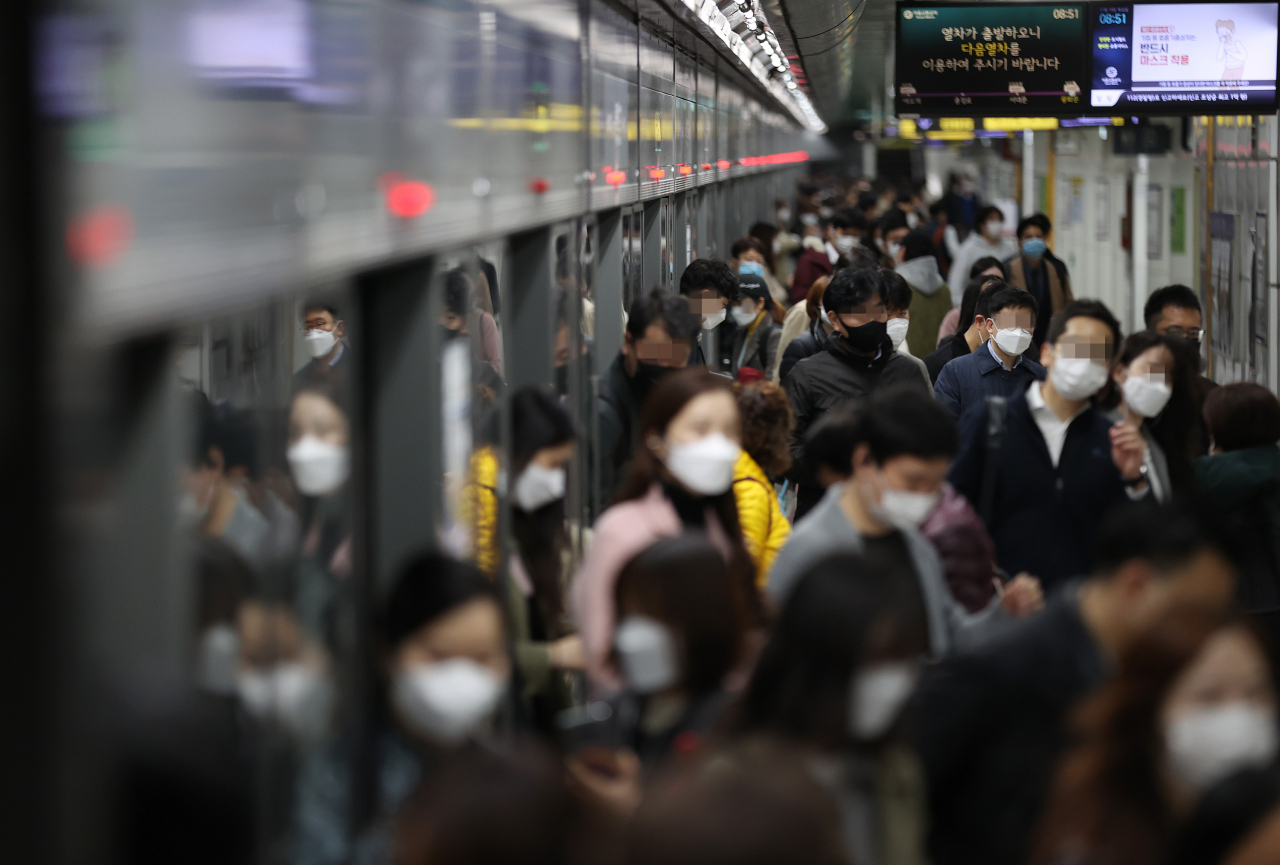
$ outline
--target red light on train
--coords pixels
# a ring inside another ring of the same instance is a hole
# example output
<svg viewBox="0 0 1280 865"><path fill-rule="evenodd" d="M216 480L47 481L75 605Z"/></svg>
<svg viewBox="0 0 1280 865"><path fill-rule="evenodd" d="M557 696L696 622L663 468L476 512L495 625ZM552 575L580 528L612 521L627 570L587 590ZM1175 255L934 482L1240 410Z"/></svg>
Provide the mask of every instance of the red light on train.
<svg viewBox="0 0 1280 865"><path fill-rule="evenodd" d="M134 225L128 209L117 206L108 206L92 210L75 217L68 226L65 240L68 252L77 263L89 267L103 267L112 263L132 242Z"/></svg>
<svg viewBox="0 0 1280 865"><path fill-rule="evenodd" d="M732 164L730 160L721 159L716 162L719 169L725 170L729 169Z"/></svg>
<svg viewBox="0 0 1280 865"><path fill-rule="evenodd" d="M625 183L627 178L626 172L621 170L612 170L605 173L605 179L606 183L615 187L619 186Z"/></svg>
<svg viewBox="0 0 1280 865"><path fill-rule="evenodd" d="M542 195L550 189L550 182L544 178L537 178L529 182L529 190L535 194Z"/></svg>
<svg viewBox="0 0 1280 865"><path fill-rule="evenodd" d="M418 217L426 213L434 206L436 195L434 188L425 182L408 179L393 172L388 172L383 178L387 210L393 215L405 219Z"/></svg>
<svg viewBox="0 0 1280 865"><path fill-rule="evenodd" d="M651 168L648 173L650 178L655 180L659 180L665 177L666 174L665 169L657 168Z"/></svg>
<svg viewBox="0 0 1280 865"><path fill-rule="evenodd" d="M693 169L691 166L683 165L679 165L679 173L682 175L688 175L692 173Z"/></svg>
<svg viewBox="0 0 1280 865"><path fill-rule="evenodd" d="M703 163L701 166L702 170L707 171L705 170L710 170L713 166L709 163Z"/></svg>

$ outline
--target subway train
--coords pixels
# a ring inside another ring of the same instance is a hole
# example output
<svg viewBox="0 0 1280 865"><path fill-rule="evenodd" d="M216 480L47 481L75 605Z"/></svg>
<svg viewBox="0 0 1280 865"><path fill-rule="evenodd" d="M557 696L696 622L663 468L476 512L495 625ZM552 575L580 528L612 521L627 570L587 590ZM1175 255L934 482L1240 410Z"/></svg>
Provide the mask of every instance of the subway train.
<svg viewBox="0 0 1280 865"><path fill-rule="evenodd" d="M479 458L503 451L500 393L532 382L559 388L583 436L590 436L595 387L623 341L624 305L652 287L674 287L693 257L727 258L730 244L792 194L810 155L828 151L824 129L759 5L639 2L365 2L285 0L104 1L78 5L19 3L10 8L5 112L15 130L6 149L7 307L12 325L5 401L12 589L3 619L5 680L24 694L5 726L4 844L15 861L158 861L158 853L198 861L346 861L377 800L369 730L375 652L369 621L395 570L410 553L430 546L465 555L475 543L464 515ZM261 743L249 789L201 804L198 789L235 786L190 686L216 694L236 689L236 653L257 658L258 709L311 744L294 751L282 740ZM329 818L300 829L292 790L327 757L347 772L332 795L349 797ZM165 850L154 829L208 806L209 849ZM587 447L571 471L570 507L581 524L600 508ZM476 353L452 343L438 322L454 311L470 322ZM318 357L343 373L340 388L307 383ZM338 340L317 348L304 328L318 314ZM311 458L313 488L299 489L289 468ZM193 526L215 526L218 549L193 539ZM338 738L347 749L337 758L314 743Z"/></svg>
<svg viewBox="0 0 1280 865"><path fill-rule="evenodd" d="M938 200L974 180L1004 214L1007 241L1022 215L1043 211L1053 219L1052 248L1072 272L1075 297L1105 300L1129 332L1142 327L1142 299L1164 283L1193 285L1207 310L1206 371L1218 381L1280 382L1276 116L938 119L894 115L893 1L826 0L15 0L3 7L0 276L7 327L0 344L0 432L7 483L0 529L8 556L0 614L0 668L9 698L0 717L0 841L10 862L346 863L386 860L385 806L415 782L383 735L386 655L378 614L406 560L430 548L501 574L512 550L510 394L537 384L567 409L577 435L565 493L573 562L585 552L591 522L607 506L596 412L604 376L623 346L628 307L655 288L673 290L694 259L731 259L733 242L797 202L797 186L824 171L879 182L892 207L895 181ZM582 676L564 677L570 703L585 700Z"/></svg>

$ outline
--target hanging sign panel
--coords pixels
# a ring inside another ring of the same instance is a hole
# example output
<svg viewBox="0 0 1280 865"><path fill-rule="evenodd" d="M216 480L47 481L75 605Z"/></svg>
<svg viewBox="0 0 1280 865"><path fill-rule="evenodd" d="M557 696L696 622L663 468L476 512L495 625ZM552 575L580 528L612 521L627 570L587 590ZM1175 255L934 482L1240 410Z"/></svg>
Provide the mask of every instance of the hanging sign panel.
<svg viewBox="0 0 1280 865"><path fill-rule="evenodd" d="M990 116L1080 114L1087 98L1088 76L1087 40L1088 12L1087 4L987 4L957 3L934 7L901 3L896 8L896 109L899 116L914 117L923 114L957 114Z"/></svg>
<svg viewBox="0 0 1280 865"><path fill-rule="evenodd" d="M1243 3L1134 3L1122 5L1090 4L1092 66L1090 107L1128 113L1186 114L1193 113L1270 113L1276 110L1278 6L1277 2Z"/></svg>

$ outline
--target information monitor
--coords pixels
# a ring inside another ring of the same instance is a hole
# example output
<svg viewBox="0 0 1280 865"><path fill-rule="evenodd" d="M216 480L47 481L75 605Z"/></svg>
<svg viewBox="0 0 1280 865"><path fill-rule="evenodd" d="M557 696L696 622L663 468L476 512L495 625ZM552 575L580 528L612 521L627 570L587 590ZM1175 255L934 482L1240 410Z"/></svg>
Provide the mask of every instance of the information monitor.
<svg viewBox="0 0 1280 865"><path fill-rule="evenodd" d="M955 114L992 116L1055 115L1079 116L1087 104L1088 70L1088 4L1009 3L993 4L959 3L933 6L899 2L896 11L896 112L900 116Z"/></svg>

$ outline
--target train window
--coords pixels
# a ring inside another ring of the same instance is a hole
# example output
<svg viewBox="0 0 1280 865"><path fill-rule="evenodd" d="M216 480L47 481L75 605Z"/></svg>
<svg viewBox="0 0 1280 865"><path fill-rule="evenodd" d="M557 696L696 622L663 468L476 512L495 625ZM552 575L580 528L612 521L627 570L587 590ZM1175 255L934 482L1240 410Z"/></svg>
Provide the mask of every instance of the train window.
<svg viewBox="0 0 1280 865"><path fill-rule="evenodd" d="M351 299L342 292L272 306L194 326L178 338L177 373L192 435L180 464L175 492L183 535L187 542L192 604L191 674L199 689L238 716L222 740L190 743L192 747L225 745L224 771L256 789L258 832L268 858L313 845L346 845L347 796L332 796L335 783L345 795L350 687L355 675L351 596L358 578L353 551L353 450L356 432L351 409L354 323Z"/></svg>

